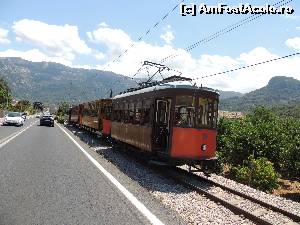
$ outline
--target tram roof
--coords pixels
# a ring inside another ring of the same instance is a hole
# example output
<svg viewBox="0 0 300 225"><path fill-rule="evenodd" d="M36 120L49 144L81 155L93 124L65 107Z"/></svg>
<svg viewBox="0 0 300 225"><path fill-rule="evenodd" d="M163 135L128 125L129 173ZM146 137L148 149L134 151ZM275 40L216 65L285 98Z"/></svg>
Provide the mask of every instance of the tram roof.
<svg viewBox="0 0 300 225"><path fill-rule="evenodd" d="M192 85L191 84L190 82L186 81L174 81L172 82L164 83L149 87L129 92L122 93L112 98L115 99L116 99L134 95L151 92L154 91L165 89L184 89L201 90L213 92L218 93L218 91L214 89L206 87L200 87Z"/></svg>

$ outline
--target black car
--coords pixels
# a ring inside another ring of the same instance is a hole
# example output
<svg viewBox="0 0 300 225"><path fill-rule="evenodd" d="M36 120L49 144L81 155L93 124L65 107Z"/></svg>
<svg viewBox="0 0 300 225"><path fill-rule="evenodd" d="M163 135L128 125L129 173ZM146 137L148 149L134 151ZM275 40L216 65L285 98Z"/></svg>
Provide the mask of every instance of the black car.
<svg viewBox="0 0 300 225"><path fill-rule="evenodd" d="M50 114L43 114L40 118L40 126L41 126L45 125L54 127L54 119L52 115Z"/></svg>

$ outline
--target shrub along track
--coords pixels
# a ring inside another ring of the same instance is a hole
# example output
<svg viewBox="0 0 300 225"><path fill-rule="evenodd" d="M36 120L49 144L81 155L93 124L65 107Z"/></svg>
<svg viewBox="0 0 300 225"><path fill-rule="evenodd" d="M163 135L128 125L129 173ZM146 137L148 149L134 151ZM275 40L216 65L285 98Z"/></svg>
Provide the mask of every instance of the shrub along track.
<svg viewBox="0 0 300 225"><path fill-rule="evenodd" d="M200 194L202 194L214 201L218 202L235 213L237 214L241 214L255 223L258 224L268 225L273 224L279 224L296 222L300 222L300 216L294 214L271 204L267 203L233 189L204 177L197 175L180 168L176 167L167 167L162 170L158 170L167 177L175 180ZM216 187L223 189L218 191L210 191ZM253 204L253 207L244 207L249 204ZM235 196L239 196L237 201Z"/></svg>

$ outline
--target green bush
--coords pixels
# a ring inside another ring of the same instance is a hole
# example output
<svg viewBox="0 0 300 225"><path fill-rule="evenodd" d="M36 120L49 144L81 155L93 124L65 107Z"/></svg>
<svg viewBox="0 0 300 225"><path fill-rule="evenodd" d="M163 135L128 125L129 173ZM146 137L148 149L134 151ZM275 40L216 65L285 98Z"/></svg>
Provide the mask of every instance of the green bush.
<svg viewBox="0 0 300 225"><path fill-rule="evenodd" d="M56 119L58 123L63 124L67 121L67 117L65 116L56 116Z"/></svg>
<svg viewBox="0 0 300 225"><path fill-rule="evenodd" d="M278 179L278 175L275 171L273 167L273 164L265 158L261 158L255 159L251 156L250 156L247 161L246 159L241 166L239 166L232 168L232 172L235 179L240 182L263 191L271 192L273 190L278 187L277 181Z"/></svg>
<svg viewBox="0 0 300 225"><path fill-rule="evenodd" d="M274 164L274 169L284 177L294 177L299 178L300 172L300 120L293 118L281 118L277 116L270 110L262 107L257 107L243 119L233 120L221 118L218 123L218 134L217 138L218 156L221 162L232 167L236 167L240 165L252 155L255 158L264 157Z"/></svg>
<svg viewBox="0 0 300 225"><path fill-rule="evenodd" d="M68 115L69 111L69 103L65 102L61 102L59 105L58 112L57 110L57 115L60 116Z"/></svg>

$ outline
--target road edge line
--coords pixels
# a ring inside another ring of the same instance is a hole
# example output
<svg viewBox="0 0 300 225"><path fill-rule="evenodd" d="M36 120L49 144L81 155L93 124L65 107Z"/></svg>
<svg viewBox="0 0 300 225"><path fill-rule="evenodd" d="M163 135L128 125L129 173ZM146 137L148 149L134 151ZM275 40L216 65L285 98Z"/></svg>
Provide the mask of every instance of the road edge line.
<svg viewBox="0 0 300 225"><path fill-rule="evenodd" d="M55 122L58 126L71 140L86 156L108 179L112 182L127 199L145 216L152 224L159 225L164 225L164 223L159 220L153 213L151 213L149 209L141 202L130 192L115 178L105 169L101 166L99 162L92 157L73 137L58 124Z"/></svg>
<svg viewBox="0 0 300 225"><path fill-rule="evenodd" d="M11 137L4 138L4 141L0 143L0 148L1 148L11 141L12 140L24 132L31 127L36 123L36 122L37 121L33 122L27 127L21 130L22 131L15 132L13 136L10 135Z"/></svg>

